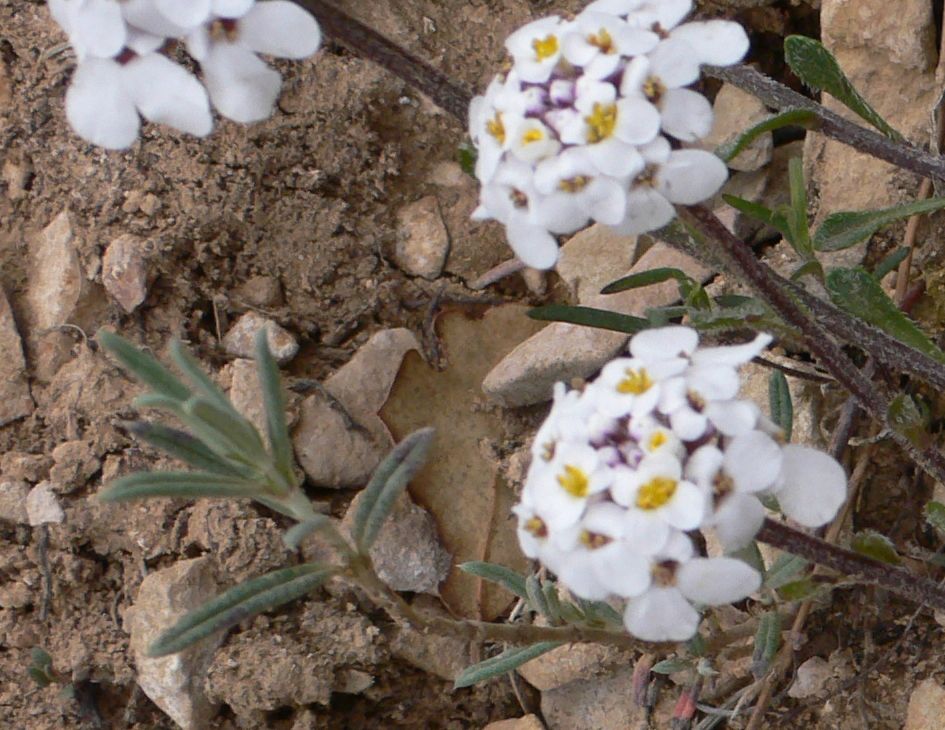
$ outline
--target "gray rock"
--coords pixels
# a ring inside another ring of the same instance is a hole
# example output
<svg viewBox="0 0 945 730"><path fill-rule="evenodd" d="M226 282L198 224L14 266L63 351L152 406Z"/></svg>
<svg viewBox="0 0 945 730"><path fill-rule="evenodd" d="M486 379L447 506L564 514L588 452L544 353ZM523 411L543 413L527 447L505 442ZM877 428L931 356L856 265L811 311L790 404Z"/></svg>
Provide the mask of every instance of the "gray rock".
<svg viewBox="0 0 945 730"><path fill-rule="evenodd" d="M0 353L4 354L0 360L0 427L33 412L34 404L30 393L22 344L10 306L4 292L0 289Z"/></svg>
<svg viewBox="0 0 945 730"><path fill-rule="evenodd" d="M635 727L645 719L645 711L634 703L633 681L633 668L631 664L620 669L611 675L575 681L554 689L542 692L541 709L549 730L624 730Z"/></svg>
<svg viewBox="0 0 945 730"><path fill-rule="evenodd" d="M102 260L102 281L106 290L126 312L133 312L145 299L148 292L148 274L146 242L135 236L124 234L112 241L106 250Z"/></svg>
<svg viewBox="0 0 945 730"><path fill-rule="evenodd" d="M130 632L130 644L137 667L137 682L147 696L184 730L198 730L206 727L217 709L206 697L203 686L206 673L216 649L222 641L222 634L214 635L180 653L165 657L153 658L147 656L147 649L160 633L170 627L185 614L210 600L220 591L213 574L211 558L203 557L180 562L147 575L142 582L134 604L128 610L126 618Z"/></svg>
<svg viewBox="0 0 945 730"><path fill-rule="evenodd" d="M228 366L230 373L230 380L229 397L235 408L255 426L265 440L268 440L266 425L265 407L259 383L256 362L242 357L231 362Z"/></svg>
<svg viewBox="0 0 945 730"><path fill-rule="evenodd" d="M267 329L267 337L269 346L275 359L280 365L288 362L297 354L299 346L295 338L286 330L275 323L254 311L249 311L240 317L223 338L223 343L225 351L232 356L253 359L255 354L255 338L258 331L264 327Z"/></svg>
<svg viewBox="0 0 945 730"><path fill-rule="evenodd" d="M719 90L713 105L714 118L712 130L702 143L705 149L712 150L719 145L734 141L738 136L749 128L771 116L764 105L754 96L726 83ZM757 138L733 159L727 163L730 168L741 171L757 171L771 160L773 147L772 133L765 133Z"/></svg>
<svg viewBox="0 0 945 730"><path fill-rule="evenodd" d="M277 278L269 276L253 276L235 288L233 294L241 303L259 307L270 307L279 306L283 300L282 288Z"/></svg>
<svg viewBox="0 0 945 730"><path fill-rule="evenodd" d="M26 506L26 501L30 490L27 484L21 481L13 480L0 480L0 519L19 524L29 524L29 518Z"/></svg>
<svg viewBox="0 0 945 730"><path fill-rule="evenodd" d="M803 699L823 694L826 689L826 685L833 673L829 663L824 658L813 656L798 667L795 679L788 691L789 696L796 699Z"/></svg>
<svg viewBox="0 0 945 730"><path fill-rule="evenodd" d="M633 654L599 644L566 644L542 655L520 666L517 671L530 685L543 692L552 690L575 681L592 678L605 672L606 666L633 665Z"/></svg>
<svg viewBox="0 0 945 730"><path fill-rule="evenodd" d="M601 289L633 266L637 247L637 237L618 234L606 226L594 225L575 235L561 248L556 268L559 275L574 295L579 303L585 303L599 295Z"/></svg>
<svg viewBox="0 0 945 730"><path fill-rule="evenodd" d="M31 489L26 499L26 508L29 524L35 526L50 523L61 523L64 519L64 513L55 492L57 491L49 481L43 481Z"/></svg>
<svg viewBox="0 0 945 730"><path fill-rule="evenodd" d="M393 257L396 264L407 273L432 280L438 277L442 271L449 252L450 244L449 235L441 214L436 196L427 196L404 207L397 213L398 227L398 238Z"/></svg>
<svg viewBox="0 0 945 730"><path fill-rule="evenodd" d="M28 280L25 302L29 324L37 334L68 322L74 313L83 289L83 274L75 246L69 211L64 210L36 237L31 241L28 259Z"/></svg>

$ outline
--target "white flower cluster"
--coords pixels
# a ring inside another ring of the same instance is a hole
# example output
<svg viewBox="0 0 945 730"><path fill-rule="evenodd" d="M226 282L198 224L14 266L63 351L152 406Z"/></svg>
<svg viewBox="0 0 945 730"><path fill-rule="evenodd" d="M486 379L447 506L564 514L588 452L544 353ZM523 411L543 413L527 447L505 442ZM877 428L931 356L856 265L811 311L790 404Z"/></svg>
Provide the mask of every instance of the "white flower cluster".
<svg viewBox="0 0 945 730"><path fill-rule="evenodd" d="M606 365L598 378L581 389L569 390L558 383L552 410L536 436L521 502L515 507L520 543L525 554L547 566L575 595L591 600L626 599L625 626L634 636L651 641L687 640L696 632L700 616L694 605L717 605L743 599L760 587L758 571L734 557L697 557L688 531L713 529L726 553L746 546L758 532L765 514L760 495L773 495L785 515L810 528L830 521L846 498L846 475L831 456L811 448L780 443L780 430L751 402L737 398L741 382L736 368L754 358L772 339L760 334L752 342L738 346L699 347L696 330L674 326L640 332L631 339L629 354Z"/></svg>
<svg viewBox="0 0 945 730"><path fill-rule="evenodd" d="M48 0L52 16L66 32L79 62L65 99L68 122L80 136L94 144L113 149L127 148L137 139L141 117L199 136L208 135L213 125L209 102L225 117L247 124L270 116L281 86L281 75L260 59L257 53L295 59L307 57L317 50L321 41L320 27L309 13L287 0ZM161 52L171 40L180 40L201 69L204 84Z"/></svg>
<svg viewBox="0 0 945 730"><path fill-rule="evenodd" d="M474 219L495 219L505 226L510 245L524 264L541 269L552 268L558 256L555 235L576 232L593 220L632 235L665 226L674 216L673 204L694 204L713 196L728 177L725 164L707 151L681 148L706 136L712 127L712 109L705 97L686 87L699 78L701 64L730 65L740 60L748 50L748 39L740 24L724 21L680 23L692 9L692 0L596 0L571 21L554 16L535 21L514 32L504 44L514 60L510 72L494 79L483 96L475 97L470 108L470 135L478 151L476 174L483 188Z"/></svg>

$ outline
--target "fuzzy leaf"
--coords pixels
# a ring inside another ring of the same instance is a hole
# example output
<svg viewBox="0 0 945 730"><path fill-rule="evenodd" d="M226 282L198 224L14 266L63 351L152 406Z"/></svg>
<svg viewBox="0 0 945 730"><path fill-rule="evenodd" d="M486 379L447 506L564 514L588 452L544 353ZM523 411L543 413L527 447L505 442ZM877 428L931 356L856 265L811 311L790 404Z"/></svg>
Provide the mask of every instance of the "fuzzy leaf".
<svg viewBox="0 0 945 730"><path fill-rule="evenodd" d="M506 674L527 662L561 645L563 642L541 642L527 647L517 647L509 649L496 656L469 667L462 671L453 684L455 689L470 686L489 679Z"/></svg>
<svg viewBox="0 0 945 730"><path fill-rule="evenodd" d="M298 523L287 530L283 536L283 541L287 548L291 550L296 550L303 540L311 534L327 527L331 525L330 518L325 515L316 515L315 517Z"/></svg>
<svg viewBox="0 0 945 730"><path fill-rule="evenodd" d="M183 498L253 498L260 490L259 486L243 479L226 477L215 473L203 472L152 471L134 473L115 480L107 490L98 495L99 500L105 502L120 502L148 498L166 497Z"/></svg>
<svg viewBox="0 0 945 730"><path fill-rule="evenodd" d="M528 593L526 587L526 578L504 566L482 561L469 561L459 565L459 570L499 585L520 598L528 600Z"/></svg>
<svg viewBox="0 0 945 730"><path fill-rule="evenodd" d="M239 414L233 415L229 409L224 409L209 400L195 396L187 400L183 405L183 412L186 417L185 424L210 448L225 458L250 465L264 465L268 460L262 440L254 426Z"/></svg>
<svg viewBox="0 0 945 730"><path fill-rule="evenodd" d="M860 95L841 69L835 57L817 40L803 36L791 35L786 38L784 44L786 61L794 73L808 86L828 93L891 139L901 141L903 137L883 119L864 98Z"/></svg>
<svg viewBox="0 0 945 730"><path fill-rule="evenodd" d="M542 585L542 591L547 609L547 615L553 625L561 624L561 604L558 592L557 587L554 583L550 582Z"/></svg>
<svg viewBox="0 0 945 730"><path fill-rule="evenodd" d="M873 530L864 530L854 535L851 544L851 550L881 562L894 565L901 565L901 559L892 541L887 537Z"/></svg>
<svg viewBox="0 0 945 730"><path fill-rule="evenodd" d="M631 334L641 331L650 327L649 322L645 319L590 307L554 304L530 309L526 315L532 319L543 321L557 321Z"/></svg>
<svg viewBox="0 0 945 730"><path fill-rule="evenodd" d="M223 412L227 413L234 418L241 418L241 416L232 405L226 395L204 370L201 363L193 355L180 341L175 339L171 342L170 353L172 358L179 369L191 382L196 394L214 405Z"/></svg>
<svg viewBox="0 0 945 730"><path fill-rule="evenodd" d="M101 328L96 335L96 339L128 370L136 377L150 387L157 393L173 400L182 401L190 397L190 390L168 370L154 358L136 347L127 339Z"/></svg>
<svg viewBox="0 0 945 730"><path fill-rule="evenodd" d="M743 214L776 229L786 238L792 235L789 221L783 212L770 209L763 205L733 195L723 194L722 197L725 202Z"/></svg>
<svg viewBox="0 0 945 730"><path fill-rule="evenodd" d="M205 471L237 478L246 478L250 476L250 472L231 462L222 458L208 448L200 441L186 432L156 423L137 421L124 424L126 429L136 437L165 452L192 467Z"/></svg>
<svg viewBox="0 0 945 730"><path fill-rule="evenodd" d="M899 247L879 262L872 272L877 281L881 281L888 273L898 268L901 263L909 254L910 250L905 247Z"/></svg>
<svg viewBox="0 0 945 730"><path fill-rule="evenodd" d="M778 592L782 599L789 601L796 601L805 599L812 596L819 591L822 585L816 582L810 577L806 577L798 580L786 583L778 588Z"/></svg>
<svg viewBox="0 0 945 730"><path fill-rule="evenodd" d="M803 172L803 163L801 159L794 157L789 162L789 186L791 203L786 218L791 233L787 237L789 242L795 249L802 259L807 260L813 258L813 249L810 234L807 213L807 199L806 184Z"/></svg>
<svg viewBox="0 0 945 730"><path fill-rule="evenodd" d="M691 278L679 269L667 267L662 267L648 270L626 276L609 284L601 290L601 294L611 294L633 289L644 287L674 279L681 283L693 282Z"/></svg>
<svg viewBox="0 0 945 730"><path fill-rule="evenodd" d="M667 675L675 673L692 667L693 663L692 660L680 657L672 657L661 661L654 664L650 671L654 673Z"/></svg>
<svg viewBox="0 0 945 730"><path fill-rule="evenodd" d="M793 426L793 406L790 391L786 377L780 370L773 370L769 377L769 403L772 420L782 429L786 441L790 442Z"/></svg>
<svg viewBox="0 0 945 730"><path fill-rule="evenodd" d="M930 198L879 210L869 211L852 211L833 213L826 218L816 232L813 241L814 248L819 251L834 251L847 248L868 239L881 228L896 221L916 215L933 212L945 208L945 198Z"/></svg>
<svg viewBox="0 0 945 730"><path fill-rule="evenodd" d="M276 469L289 484L295 485L296 479L293 468L294 463L292 446L285 414L285 405L278 368L269 347L266 328L261 328L256 336L255 345L258 377L262 392L266 419L267 432Z"/></svg>
<svg viewBox="0 0 945 730"><path fill-rule="evenodd" d="M765 612L760 618L758 629L755 636L751 668L752 673L756 679L760 679L767 671L779 647L781 638L781 616L775 611Z"/></svg>
<svg viewBox="0 0 945 730"><path fill-rule="evenodd" d="M735 139L731 141L718 146L715 150L715 154L727 163L736 157L756 139L766 133L790 126L799 126L809 129L816 129L819 125L819 121L815 113L806 109L790 109L773 116L747 129Z"/></svg>
<svg viewBox="0 0 945 730"><path fill-rule="evenodd" d="M543 617L550 618L550 610L540 582L537 576L533 574L526 578L525 585L529 603L534 610Z"/></svg>
<svg viewBox="0 0 945 730"><path fill-rule="evenodd" d="M889 428L907 438L912 444L921 449L928 448L931 442L928 430L928 416L919 407L914 399L908 393L899 393L891 400L887 413L887 423Z"/></svg>
<svg viewBox="0 0 945 730"><path fill-rule="evenodd" d="M795 580L797 576L807 568L809 564L807 560L801 557L787 553L782 553L767 570L764 583L765 587L772 589L777 589L786 584Z"/></svg>
<svg viewBox="0 0 945 730"><path fill-rule="evenodd" d="M259 613L282 605L305 595L333 575L338 569L318 563L310 563L274 571L241 584L230 589L201 607L187 614L171 628L161 634L148 650L148 655L152 657L166 656L180 651L215 632L228 628Z"/></svg>

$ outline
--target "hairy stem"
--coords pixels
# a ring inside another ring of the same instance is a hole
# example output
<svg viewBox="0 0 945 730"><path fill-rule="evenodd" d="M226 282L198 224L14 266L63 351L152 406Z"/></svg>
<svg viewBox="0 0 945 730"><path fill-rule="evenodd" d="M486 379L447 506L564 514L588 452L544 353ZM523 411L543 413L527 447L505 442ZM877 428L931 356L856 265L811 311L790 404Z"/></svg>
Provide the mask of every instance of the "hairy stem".
<svg viewBox="0 0 945 730"><path fill-rule="evenodd" d="M945 609L945 587L920 577L903 568L880 562L861 554L842 548L811 535L796 530L782 523L766 518L756 538L764 542L834 570L861 583L880 587L912 601L938 609Z"/></svg>
<svg viewBox="0 0 945 730"><path fill-rule="evenodd" d="M461 84L359 21L351 17L325 0L292 0L314 15L325 33L360 56L376 63L400 78L409 85L428 96L432 101L465 125L472 93Z"/></svg>
<svg viewBox="0 0 945 730"><path fill-rule="evenodd" d="M705 74L727 82L755 96L767 105L780 111L792 109L805 109L814 113L820 121L819 131L827 136L872 156L921 175L945 182L945 158L927 152L910 144L894 141L875 131L858 125L746 65L727 67L704 66Z"/></svg>

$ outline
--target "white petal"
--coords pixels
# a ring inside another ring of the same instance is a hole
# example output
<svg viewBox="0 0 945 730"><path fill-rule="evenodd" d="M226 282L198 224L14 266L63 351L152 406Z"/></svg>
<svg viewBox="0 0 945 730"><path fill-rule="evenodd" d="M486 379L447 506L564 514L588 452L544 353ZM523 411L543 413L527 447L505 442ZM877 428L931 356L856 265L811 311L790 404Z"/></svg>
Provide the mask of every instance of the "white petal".
<svg viewBox="0 0 945 730"><path fill-rule="evenodd" d="M225 18L238 18L244 16L253 6L256 0L213 0L212 5L212 10L215 15Z"/></svg>
<svg viewBox="0 0 945 730"><path fill-rule="evenodd" d="M165 38L130 27L129 26L126 41L126 46L140 56L142 56L156 52L165 44Z"/></svg>
<svg viewBox="0 0 945 730"><path fill-rule="evenodd" d="M75 14L73 31L88 54L101 58L110 58L118 54L125 45L126 27L119 4L111 0L86 0L81 9Z"/></svg>
<svg viewBox="0 0 945 730"><path fill-rule="evenodd" d="M757 405L750 401L736 400L727 400L723 401L713 401L706 406L705 414L717 429L726 436L737 436L750 431L757 425L760 415L760 411Z"/></svg>
<svg viewBox="0 0 945 730"><path fill-rule="evenodd" d="M581 550L567 556L558 567L557 573L559 578L568 588L572 593L588 600L602 600L608 598L609 590L600 580L597 574L592 568L592 551Z"/></svg>
<svg viewBox="0 0 945 730"><path fill-rule="evenodd" d="M771 437L759 431L750 431L731 440L724 449L724 470L734 480L736 490L740 492L754 492L766 489L774 483L781 471L782 463L782 449Z"/></svg>
<svg viewBox="0 0 945 730"><path fill-rule="evenodd" d="M202 26L187 34L184 40L187 51L195 60L202 64L206 59L214 45L211 41L210 35L206 26Z"/></svg>
<svg viewBox="0 0 945 730"><path fill-rule="evenodd" d="M318 49L321 43L321 30L315 18L308 12L289 0L266 0L256 3L239 21L239 42L256 52L284 58L301 59L311 55Z"/></svg>
<svg viewBox="0 0 945 730"><path fill-rule="evenodd" d="M186 29L191 29L206 22L210 18L211 0L151 0L158 10L169 22Z"/></svg>
<svg viewBox="0 0 945 730"><path fill-rule="evenodd" d="M721 187L728 175L726 166L718 157L707 151L691 149L673 151L668 161L658 172L658 184L660 192L671 202L687 205L699 203L713 196Z"/></svg>
<svg viewBox="0 0 945 730"><path fill-rule="evenodd" d="M614 34L615 42L621 55L626 56L637 56L641 54L649 53L655 49L659 42L659 36L651 31L631 27L619 26Z"/></svg>
<svg viewBox="0 0 945 730"><path fill-rule="evenodd" d="M591 61L599 53L599 49L589 43L582 32L573 32L566 35L562 40L562 54L567 61L578 66L583 66Z"/></svg>
<svg viewBox="0 0 945 730"><path fill-rule="evenodd" d="M661 116L658 110L646 100L637 98L625 98L617 102L617 122L614 134L623 141L634 145L647 143L655 138L659 130L661 122Z"/></svg>
<svg viewBox="0 0 945 730"><path fill-rule="evenodd" d="M663 30L669 30L673 28L692 11L692 0L657 0L654 3L658 21Z"/></svg>
<svg viewBox="0 0 945 730"><path fill-rule="evenodd" d="M677 572L677 586L684 596L693 601L705 605L720 605L737 601L749 596L761 586L761 575L745 563L734 558L720 557L718 558L695 558L682 565Z"/></svg>
<svg viewBox="0 0 945 730"><path fill-rule="evenodd" d="M672 429L679 438L684 441L693 441L701 437L705 432L708 423L706 417L688 407L683 407L670 413L670 422Z"/></svg>
<svg viewBox="0 0 945 730"><path fill-rule="evenodd" d="M558 245L553 236L545 229L539 226L518 221L511 221L508 225L506 231L509 243L518 258L529 267L543 270L552 268L557 260L558 254Z"/></svg>
<svg viewBox="0 0 945 730"><path fill-rule="evenodd" d="M151 122L166 124L176 129L198 136L208 135L212 128L212 118L206 91L197 79L182 67L162 55L152 53L133 60L125 66L125 81L139 112Z"/></svg>
<svg viewBox="0 0 945 730"><path fill-rule="evenodd" d="M65 108L68 121L77 134L91 143L111 149L123 149L131 146L137 138L140 122L133 100L127 92L123 83L121 66L114 61L90 57L77 66L65 99Z"/></svg>
<svg viewBox="0 0 945 730"><path fill-rule="evenodd" d="M706 507L705 496L701 490L692 483L686 481L682 481L677 484L676 490L672 498L659 513L673 527L685 531L697 528L705 517Z"/></svg>
<svg viewBox="0 0 945 730"><path fill-rule="evenodd" d="M635 508L631 508L625 512L626 531L624 540L628 548L642 555L654 555L662 551L671 535L671 530L665 521L655 515L646 513Z"/></svg>
<svg viewBox="0 0 945 730"><path fill-rule="evenodd" d="M621 57L616 54L606 54L598 53L583 69L586 77L594 79L604 79L612 75L619 68L621 61Z"/></svg>
<svg viewBox="0 0 945 730"><path fill-rule="evenodd" d="M722 66L734 64L741 60L748 51L749 41L746 32L738 23L720 20L687 23L677 27L671 32L671 38L677 38L687 41L695 50L700 63Z"/></svg>
<svg viewBox="0 0 945 730"><path fill-rule="evenodd" d="M157 8L153 0L123 0L121 7L124 18L131 25L144 32L163 37L180 37L187 33L188 29L172 22Z"/></svg>
<svg viewBox="0 0 945 730"><path fill-rule="evenodd" d="M597 579L610 593L624 597L638 596L649 588L651 580L650 560L630 550L619 541L614 541L592 552L593 570Z"/></svg>
<svg viewBox="0 0 945 730"><path fill-rule="evenodd" d="M699 336L697 331L689 327L681 326L669 326L641 331L632 337L628 350L635 357L645 361L652 361L689 355L698 347Z"/></svg>
<svg viewBox="0 0 945 730"><path fill-rule="evenodd" d="M252 52L236 44L219 43L212 45L202 65L205 84L213 104L222 115L237 122L250 123L269 118L281 87L281 75L270 68Z"/></svg>
<svg viewBox="0 0 945 730"><path fill-rule="evenodd" d="M686 641L696 633L700 618L698 613L676 588L653 587L642 596L630 600L624 614L624 625L631 634L646 641Z"/></svg>
<svg viewBox="0 0 945 730"><path fill-rule="evenodd" d="M592 144L587 147L588 153L596 168L603 174L618 178L637 175L643 168L644 164L642 158L635 147L612 137L596 144Z"/></svg>
<svg viewBox="0 0 945 730"><path fill-rule="evenodd" d="M714 479L724 461L724 455L716 446L706 445L697 449L687 460L685 474L687 478L695 483L704 487L711 487Z"/></svg>
<svg viewBox="0 0 945 730"><path fill-rule="evenodd" d="M632 235L654 230L661 228L670 222L675 216L675 210L671 203L662 195L654 189L647 186L637 186L630 190L627 197L627 211L625 219L619 224L613 227L619 234Z"/></svg>
<svg viewBox="0 0 945 730"><path fill-rule="evenodd" d="M700 139L708 135L712 127L713 119L712 107L706 98L700 94L689 89L668 89L660 100L661 121L663 131L679 140L690 142Z"/></svg>
<svg viewBox="0 0 945 730"><path fill-rule="evenodd" d="M695 54L694 49L684 41L671 38L661 42L649 55L650 63L649 73L659 79L664 85L670 89L686 86L696 81L700 74L699 61Z"/></svg>
<svg viewBox="0 0 945 730"><path fill-rule="evenodd" d="M840 464L829 455L816 449L795 445L788 445L783 448L782 480L783 485L776 495L783 511L790 518L807 527L818 527L832 520L846 498L846 475Z"/></svg>
<svg viewBox="0 0 945 730"><path fill-rule="evenodd" d="M730 553L742 549L748 545L760 529L765 517L765 510L759 499L752 495L733 493L723 498L721 504L713 517L713 526L725 552Z"/></svg>
<svg viewBox="0 0 945 730"><path fill-rule="evenodd" d="M752 341L740 345L736 345L702 348L693 355L693 362L697 364L715 364L735 366L747 363L762 352L774 338L770 334L764 333L758 333Z"/></svg>
<svg viewBox="0 0 945 730"><path fill-rule="evenodd" d="M735 397L738 392L740 385L738 373L733 367L722 365L718 366L710 365L692 365L687 373L689 390L694 391L707 400L727 400Z"/></svg>
<svg viewBox="0 0 945 730"><path fill-rule="evenodd" d="M626 194L623 188L612 179L598 178L590 183L589 187L588 196L591 200L589 212L596 222L612 225L621 222L624 218L626 207Z"/></svg>

